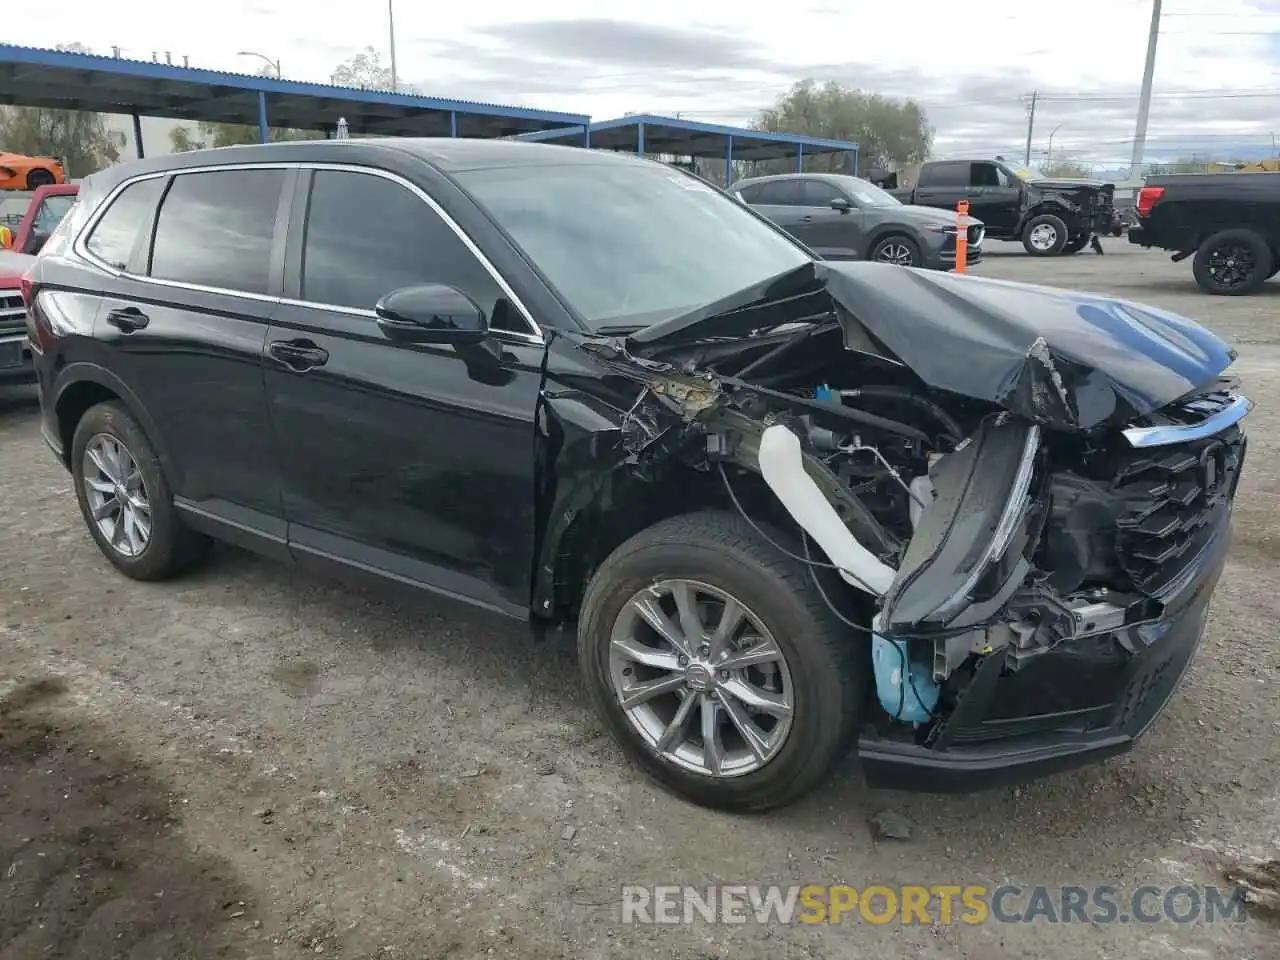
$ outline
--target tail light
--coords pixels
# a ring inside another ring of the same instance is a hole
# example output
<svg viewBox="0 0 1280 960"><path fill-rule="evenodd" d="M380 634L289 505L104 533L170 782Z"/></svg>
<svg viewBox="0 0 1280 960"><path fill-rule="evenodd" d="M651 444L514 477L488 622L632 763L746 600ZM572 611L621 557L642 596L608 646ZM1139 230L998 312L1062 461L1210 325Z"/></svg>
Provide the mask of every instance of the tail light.
<svg viewBox="0 0 1280 960"><path fill-rule="evenodd" d="M37 308L36 301L37 286L34 275L38 267L38 263L20 278L20 292L25 306L28 337L35 345L42 349L48 344L51 338L51 332L47 320Z"/></svg>
<svg viewBox="0 0 1280 960"><path fill-rule="evenodd" d="M1140 189L1136 204L1136 209L1139 215L1144 217L1148 215L1156 203L1165 193L1165 187L1159 186L1145 186Z"/></svg>

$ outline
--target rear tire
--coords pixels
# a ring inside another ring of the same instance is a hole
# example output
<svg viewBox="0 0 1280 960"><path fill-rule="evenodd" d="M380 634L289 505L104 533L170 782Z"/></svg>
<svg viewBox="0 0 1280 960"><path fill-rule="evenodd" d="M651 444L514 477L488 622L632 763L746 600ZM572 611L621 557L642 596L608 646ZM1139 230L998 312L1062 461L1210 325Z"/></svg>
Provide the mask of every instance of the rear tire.
<svg viewBox="0 0 1280 960"><path fill-rule="evenodd" d="M1193 275L1202 290L1212 295L1237 296L1252 294L1274 273L1275 263L1273 253L1266 240L1252 229L1236 228L1221 231L1211 236L1200 245L1193 260Z"/></svg>
<svg viewBox="0 0 1280 960"><path fill-rule="evenodd" d="M165 580L187 570L206 556L212 541L184 526L178 514L160 462L143 429L123 405L107 401L89 408L78 422L71 442L70 463L82 516L99 549L122 573L138 581Z"/></svg>
<svg viewBox="0 0 1280 960"><path fill-rule="evenodd" d="M1022 232L1021 239L1025 250L1032 256L1041 257L1057 256L1062 253L1069 240L1069 232L1064 220L1051 214L1040 214L1028 221Z"/></svg>
<svg viewBox="0 0 1280 960"><path fill-rule="evenodd" d="M56 179L54 175L51 171L41 168L37 168L30 171L27 176L26 181L28 189L33 190L37 189L42 186L51 185L55 183Z"/></svg>
<svg viewBox="0 0 1280 960"><path fill-rule="evenodd" d="M730 811L762 811L791 803L819 785L847 751L857 731L870 665L865 639L840 622L827 607L804 565L771 546L735 513L705 512L671 518L641 532L622 544L600 565L587 588L578 625L578 652L583 679L596 712L630 759L665 788L697 804ZM745 610L743 626L724 650L741 656L743 648L761 656L770 648L781 654L763 682L778 684L777 698L790 700L789 726L779 731L772 717L750 707L747 717L767 727L766 739L756 752L735 717L716 698L726 696L742 716L741 681L762 682L750 669L725 671L713 666L726 660L715 651L697 652L681 638L697 634L709 647L729 599ZM637 603L660 609L694 657L680 664L677 643L661 640L648 616L637 620ZM677 688L623 710L622 697L655 680L666 680ZM711 700L712 743L726 752L714 763L701 732L706 700ZM694 600L685 607L697 611L692 630L680 629L676 599L682 589ZM655 643L669 665L648 667L632 655L637 639L651 658ZM691 697L678 738L665 740Z"/></svg>

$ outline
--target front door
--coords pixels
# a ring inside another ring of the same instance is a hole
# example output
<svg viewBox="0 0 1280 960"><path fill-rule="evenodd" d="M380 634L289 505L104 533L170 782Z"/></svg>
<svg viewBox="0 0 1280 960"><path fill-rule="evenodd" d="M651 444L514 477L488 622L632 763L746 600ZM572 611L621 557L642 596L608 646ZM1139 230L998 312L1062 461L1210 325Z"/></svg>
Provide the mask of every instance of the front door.
<svg viewBox="0 0 1280 960"><path fill-rule="evenodd" d="M292 220L301 243L290 251L286 272L287 298L267 335L265 380L281 471L290 548L300 565L366 570L523 617L527 615L534 539L534 420L541 380L543 343L447 221L404 182L372 171L304 170L295 207L307 213ZM431 282L454 285L483 308L494 332L489 344L473 347L404 344L386 339L375 321L374 303L397 288Z"/></svg>
<svg viewBox="0 0 1280 960"><path fill-rule="evenodd" d="M988 230L1009 234L1015 229L1020 217L1021 188L1018 182L1000 166L992 162L975 162L971 164L970 214L984 223Z"/></svg>
<svg viewBox="0 0 1280 960"><path fill-rule="evenodd" d="M221 535L234 539L238 530L258 549L284 551L284 523L262 376L262 349L278 294L279 278L273 274L273 251L283 254L283 201L292 172L278 167L197 172L141 180L127 186L105 211L85 242L89 254L124 274L107 281L96 320L96 341L114 356L105 364L119 373L155 425L157 445L167 454L168 478L178 504L197 526L215 523Z"/></svg>
<svg viewBox="0 0 1280 960"><path fill-rule="evenodd" d="M796 210L800 220L795 234L809 247L824 258L841 260L864 258L866 254L862 242L863 230L862 226L863 214L844 193L828 182L814 179L801 181L800 207ZM846 206L839 210L831 204L842 200Z"/></svg>

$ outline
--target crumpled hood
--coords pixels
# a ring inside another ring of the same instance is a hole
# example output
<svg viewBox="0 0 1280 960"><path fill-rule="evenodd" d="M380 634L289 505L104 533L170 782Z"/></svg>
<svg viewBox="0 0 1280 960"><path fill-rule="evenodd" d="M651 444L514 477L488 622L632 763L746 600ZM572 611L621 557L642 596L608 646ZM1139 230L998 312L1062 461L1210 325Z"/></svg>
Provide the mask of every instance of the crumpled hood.
<svg viewBox="0 0 1280 960"><path fill-rule="evenodd" d="M1077 431L1129 420L1159 408L1212 381L1234 361L1237 351L1195 322L1160 309L1100 295L866 262L816 262L700 310L656 324L628 337L628 349L641 358L714 337L741 337L767 325L813 315L822 302L834 307L848 346L873 351L904 364L929 386L992 403L1050 428Z"/></svg>

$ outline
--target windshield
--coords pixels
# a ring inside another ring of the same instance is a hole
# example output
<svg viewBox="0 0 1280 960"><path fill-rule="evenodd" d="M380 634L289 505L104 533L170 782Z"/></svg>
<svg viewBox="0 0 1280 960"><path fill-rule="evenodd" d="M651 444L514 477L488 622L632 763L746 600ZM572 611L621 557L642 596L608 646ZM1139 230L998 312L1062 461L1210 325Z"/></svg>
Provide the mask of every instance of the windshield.
<svg viewBox="0 0 1280 960"><path fill-rule="evenodd" d="M1041 173L1022 166L1011 166L1010 168L1017 177L1025 181L1032 181L1046 179Z"/></svg>
<svg viewBox="0 0 1280 960"><path fill-rule="evenodd" d="M511 237L591 329L647 325L686 312L796 268L811 260L804 250L769 227L736 201L693 177L659 164L607 162L465 171L454 174L458 181Z"/></svg>
<svg viewBox="0 0 1280 960"><path fill-rule="evenodd" d="M60 194L46 197L35 215L33 229L37 232L44 234L51 234L76 202L77 198L76 194Z"/></svg>
<svg viewBox="0 0 1280 960"><path fill-rule="evenodd" d="M863 207L885 207L902 205L899 200L883 189L866 180L850 176L841 176L839 179L843 188Z"/></svg>

